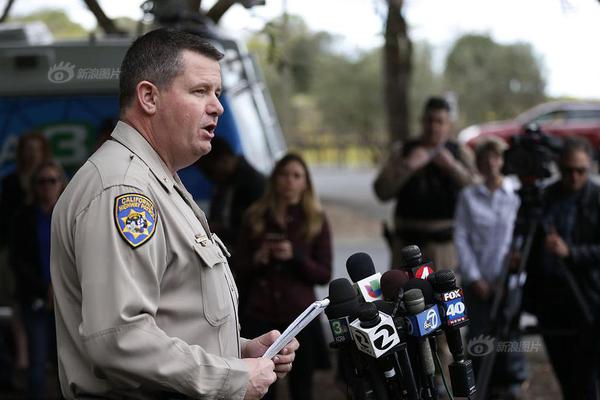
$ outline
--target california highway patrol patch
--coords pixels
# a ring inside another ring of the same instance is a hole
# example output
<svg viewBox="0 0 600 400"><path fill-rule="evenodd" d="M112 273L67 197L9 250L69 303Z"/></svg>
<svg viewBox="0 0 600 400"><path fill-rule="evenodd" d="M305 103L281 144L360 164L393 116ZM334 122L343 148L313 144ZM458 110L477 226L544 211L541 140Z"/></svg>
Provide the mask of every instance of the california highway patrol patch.
<svg viewBox="0 0 600 400"><path fill-rule="evenodd" d="M149 240L153 235L156 229L157 211L152 201L148 198L140 194L131 193L118 196L115 199L114 217L119 232L126 242L134 248L136 248Z"/></svg>

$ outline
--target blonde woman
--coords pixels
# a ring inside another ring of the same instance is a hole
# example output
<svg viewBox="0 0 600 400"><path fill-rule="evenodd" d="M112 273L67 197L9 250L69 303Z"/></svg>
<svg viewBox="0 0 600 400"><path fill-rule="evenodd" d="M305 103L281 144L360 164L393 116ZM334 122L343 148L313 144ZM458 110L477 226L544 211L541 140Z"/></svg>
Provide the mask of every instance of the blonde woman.
<svg viewBox="0 0 600 400"><path fill-rule="evenodd" d="M235 270L238 282L245 292L242 308L242 334L249 337L258 332L263 333L273 329L284 330L315 298L314 285L328 283L331 277L332 247L329 225L316 197L307 166L303 159L295 154L288 154L275 164L266 192L246 213L237 249ZM318 321L314 321L297 336L300 344L290 376L290 389L293 399L312 400L312 374L315 368L328 367L327 351L323 333ZM274 398L273 385L265 398Z"/></svg>

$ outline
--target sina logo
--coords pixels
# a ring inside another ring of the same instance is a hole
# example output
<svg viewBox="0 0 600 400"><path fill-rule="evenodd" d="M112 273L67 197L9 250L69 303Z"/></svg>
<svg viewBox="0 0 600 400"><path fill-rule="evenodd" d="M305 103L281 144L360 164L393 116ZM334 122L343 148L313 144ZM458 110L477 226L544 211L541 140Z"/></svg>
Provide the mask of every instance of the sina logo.
<svg viewBox="0 0 600 400"><path fill-rule="evenodd" d="M380 285L380 280L376 279L372 281L365 287L369 296L372 298L379 298L382 294L381 288Z"/></svg>

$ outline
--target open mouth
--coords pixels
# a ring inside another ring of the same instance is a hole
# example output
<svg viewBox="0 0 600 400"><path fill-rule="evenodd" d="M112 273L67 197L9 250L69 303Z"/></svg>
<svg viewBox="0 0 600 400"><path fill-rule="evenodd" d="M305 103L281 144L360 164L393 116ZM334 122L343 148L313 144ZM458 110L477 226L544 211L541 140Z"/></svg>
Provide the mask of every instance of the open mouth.
<svg viewBox="0 0 600 400"><path fill-rule="evenodd" d="M216 128L216 123L210 123L212 124L205 125L202 129L206 130L209 134L213 135Z"/></svg>

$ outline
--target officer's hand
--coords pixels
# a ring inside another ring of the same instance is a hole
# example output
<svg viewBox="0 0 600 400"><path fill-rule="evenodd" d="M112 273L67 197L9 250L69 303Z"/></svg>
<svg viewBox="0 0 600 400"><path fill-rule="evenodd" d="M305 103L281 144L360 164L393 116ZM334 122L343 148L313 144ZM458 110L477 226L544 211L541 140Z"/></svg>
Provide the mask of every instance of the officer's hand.
<svg viewBox="0 0 600 400"><path fill-rule="evenodd" d="M431 159L430 152L423 147L417 147L411 151L411 153L406 157L405 164L409 169L414 171L419 169L426 165Z"/></svg>
<svg viewBox="0 0 600 400"><path fill-rule="evenodd" d="M243 359L249 371L250 378L246 389L246 393L244 399L251 400L262 398L267 392L269 387L277 379L274 369L274 365L273 361L261 357L257 358L245 358Z"/></svg>
<svg viewBox="0 0 600 400"><path fill-rule="evenodd" d="M262 356L273 342L280 336L280 332L276 330L273 330L246 343L242 350L242 357L258 357ZM292 368L292 363L295 358L295 352L299 347L299 342L294 338L291 342L284 347L273 359L275 366L274 370L279 378L284 377Z"/></svg>

